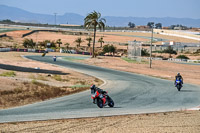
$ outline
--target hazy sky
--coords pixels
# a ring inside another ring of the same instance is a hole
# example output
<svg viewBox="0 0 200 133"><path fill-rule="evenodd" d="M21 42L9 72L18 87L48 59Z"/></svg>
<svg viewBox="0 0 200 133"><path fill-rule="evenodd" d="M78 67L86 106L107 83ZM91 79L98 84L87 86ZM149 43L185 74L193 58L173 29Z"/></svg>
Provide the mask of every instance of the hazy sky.
<svg viewBox="0 0 200 133"><path fill-rule="evenodd" d="M91 12L95 10L96 11L100 12L103 16L122 16L145 17L166 17L189 18L196 18L200 19L200 0L98 0L100 1L94 0L0 0L0 5L6 5L16 7L32 12L36 13L49 14L58 13L58 15L62 15L67 12L73 13L77 13L84 16Z"/></svg>

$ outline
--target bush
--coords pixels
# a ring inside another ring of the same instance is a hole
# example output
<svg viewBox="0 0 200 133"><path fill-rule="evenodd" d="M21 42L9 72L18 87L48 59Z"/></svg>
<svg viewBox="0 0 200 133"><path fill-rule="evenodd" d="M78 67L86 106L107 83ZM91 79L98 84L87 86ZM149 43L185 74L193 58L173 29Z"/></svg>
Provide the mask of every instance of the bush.
<svg viewBox="0 0 200 133"><path fill-rule="evenodd" d="M26 48L34 48L36 44L32 39L25 39L23 42L23 46Z"/></svg>
<svg viewBox="0 0 200 133"><path fill-rule="evenodd" d="M16 76L16 73L13 71L9 71L11 72L5 72L1 74L0 75L1 76L8 77L12 77Z"/></svg>
<svg viewBox="0 0 200 133"><path fill-rule="evenodd" d="M195 52L192 53L195 54L197 55L200 54L200 49L199 49Z"/></svg>
<svg viewBox="0 0 200 133"><path fill-rule="evenodd" d="M62 81L62 79L60 75L53 75L53 78L58 81Z"/></svg>
<svg viewBox="0 0 200 133"><path fill-rule="evenodd" d="M190 59L186 56L184 55L180 55L175 58L179 59Z"/></svg>
<svg viewBox="0 0 200 133"><path fill-rule="evenodd" d="M109 51L109 45L104 45L103 47L103 51L104 53L108 53Z"/></svg>
<svg viewBox="0 0 200 133"><path fill-rule="evenodd" d="M150 55L148 51L146 50L148 49L144 49L142 48L141 52L141 56L149 56Z"/></svg>
<svg viewBox="0 0 200 133"><path fill-rule="evenodd" d="M109 45L104 45L103 48L103 53L109 53L110 52L114 54L116 50L116 48L112 45L107 44Z"/></svg>
<svg viewBox="0 0 200 133"><path fill-rule="evenodd" d="M163 51L157 50L156 51L152 51L152 53L163 53Z"/></svg>
<svg viewBox="0 0 200 133"><path fill-rule="evenodd" d="M173 49L170 45L167 49L163 50L163 53L175 54L176 56L177 52L174 50Z"/></svg>
<svg viewBox="0 0 200 133"><path fill-rule="evenodd" d="M44 42L39 42L39 44L38 45L42 48L54 48L55 50L56 46L56 43L54 41L46 40L42 41ZM50 43L50 46L47 46L48 43Z"/></svg>

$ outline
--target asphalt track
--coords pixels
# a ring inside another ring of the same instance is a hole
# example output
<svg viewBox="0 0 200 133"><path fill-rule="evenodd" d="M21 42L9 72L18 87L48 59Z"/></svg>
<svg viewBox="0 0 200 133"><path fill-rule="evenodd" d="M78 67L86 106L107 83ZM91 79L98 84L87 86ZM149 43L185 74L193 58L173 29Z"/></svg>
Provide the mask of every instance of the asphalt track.
<svg viewBox="0 0 200 133"><path fill-rule="evenodd" d="M55 62L53 62L52 57L29 56L28 58L35 60L53 64L72 69L85 74L95 76L104 80L106 83L103 87L109 94L115 102L115 107L113 108L106 107L101 109L96 106L92 101L90 97L90 91L85 91L80 93L67 96L33 104L23 106L9 109L0 110L0 123L9 122L23 121L44 120L52 119L71 118L91 117L115 115L132 114L146 113L161 112L182 110L198 106L200 103L200 86L197 86L188 84L184 84L184 86L180 92L175 88L172 81L165 80L142 75L119 71L93 66L72 62L67 61L59 59Z"/></svg>

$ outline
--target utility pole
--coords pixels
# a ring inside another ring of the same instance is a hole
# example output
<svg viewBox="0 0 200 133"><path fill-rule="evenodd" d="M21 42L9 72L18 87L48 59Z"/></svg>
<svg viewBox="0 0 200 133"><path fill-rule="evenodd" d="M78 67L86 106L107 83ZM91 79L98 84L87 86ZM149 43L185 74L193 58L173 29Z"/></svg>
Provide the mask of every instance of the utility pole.
<svg viewBox="0 0 200 133"><path fill-rule="evenodd" d="M151 22L151 30L152 34L151 32L151 38L150 51L150 56L149 61L150 67L151 69L152 61L152 46L153 38L153 34L154 22Z"/></svg>
<svg viewBox="0 0 200 133"><path fill-rule="evenodd" d="M54 13L55 17L55 27L56 25L56 17L57 13Z"/></svg>

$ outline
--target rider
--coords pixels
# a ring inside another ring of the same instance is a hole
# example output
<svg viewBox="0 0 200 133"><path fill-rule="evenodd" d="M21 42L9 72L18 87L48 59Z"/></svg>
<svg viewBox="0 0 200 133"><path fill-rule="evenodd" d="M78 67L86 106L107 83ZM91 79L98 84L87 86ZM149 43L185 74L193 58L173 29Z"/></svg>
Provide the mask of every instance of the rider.
<svg viewBox="0 0 200 133"><path fill-rule="evenodd" d="M175 77L175 86L176 84L176 80L180 80L182 85L183 83L183 79L181 75L179 74L181 73L177 73L177 75Z"/></svg>
<svg viewBox="0 0 200 133"><path fill-rule="evenodd" d="M92 86L89 88L91 88L91 92L93 99L93 103L95 103L95 97L97 94L97 90L98 92L98 93L103 94L107 92L105 91L103 91L103 90L99 88L94 85L90 85Z"/></svg>

